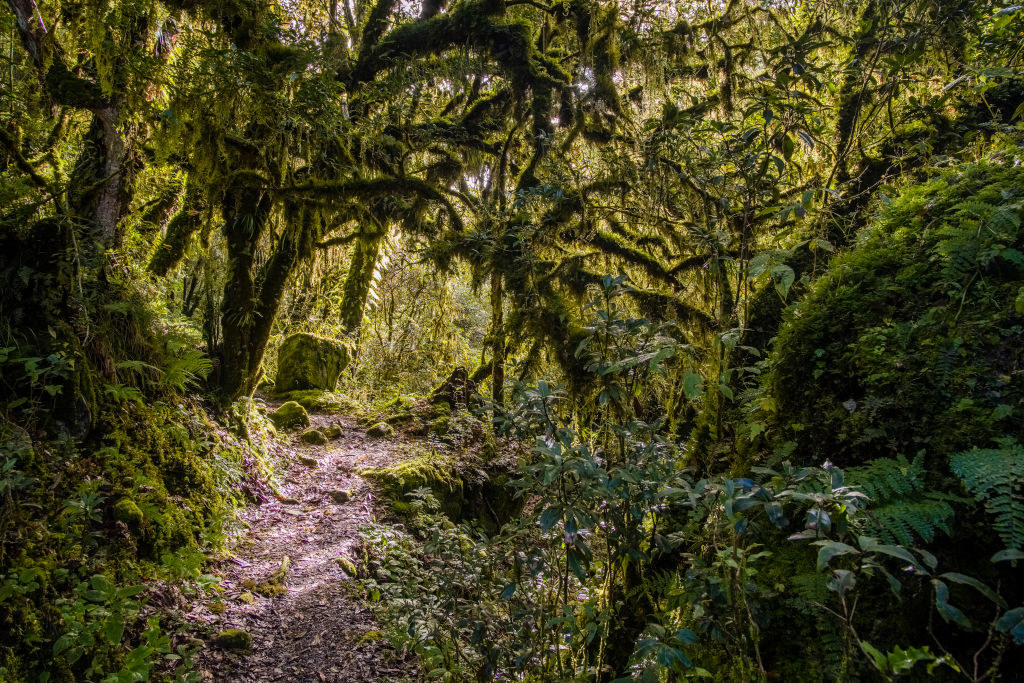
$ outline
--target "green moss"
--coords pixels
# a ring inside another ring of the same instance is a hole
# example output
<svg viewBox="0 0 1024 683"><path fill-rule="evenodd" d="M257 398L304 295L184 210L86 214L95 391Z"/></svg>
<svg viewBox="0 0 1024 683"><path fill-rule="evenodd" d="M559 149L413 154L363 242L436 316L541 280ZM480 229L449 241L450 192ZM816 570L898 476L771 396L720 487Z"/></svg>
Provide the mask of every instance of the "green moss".
<svg viewBox="0 0 1024 683"><path fill-rule="evenodd" d="M337 424L333 424L325 427L321 430L328 439L334 439L339 437L342 435L343 431L341 426Z"/></svg>
<svg viewBox="0 0 1024 683"><path fill-rule="evenodd" d="M328 438L321 431L314 429L310 429L299 435L299 440L310 445L326 445L328 442Z"/></svg>
<svg viewBox="0 0 1024 683"><path fill-rule="evenodd" d="M395 434L394 428L390 425L384 422L381 422L374 425L367 430L367 435L372 437L383 438L393 438Z"/></svg>
<svg viewBox="0 0 1024 683"><path fill-rule="evenodd" d="M319 389L326 390L333 390L341 373L350 361L350 351L346 344L336 340L300 333L288 337L282 345L278 354L278 371L275 381L277 391L283 393L299 390Z"/></svg>
<svg viewBox="0 0 1024 683"><path fill-rule="evenodd" d="M316 389L298 390L278 395L283 400L297 402L308 411L323 413L334 415L339 414L351 414L358 409L351 400L339 396L331 392Z"/></svg>
<svg viewBox="0 0 1024 683"><path fill-rule="evenodd" d="M488 466L491 470L486 473L479 462L459 462L447 456L434 454L411 458L387 468L371 468L360 470L359 474L376 485L382 495L399 515L413 512L408 494L420 488L429 489L440 505L441 511L453 521L474 520L488 533L492 533L522 511L523 501L515 496L515 489L511 484L510 470L503 466Z"/></svg>
<svg viewBox="0 0 1024 683"><path fill-rule="evenodd" d="M446 435L450 430L450 425L451 419L447 416L440 416L430 424L430 432L437 435Z"/></svg>
<svg viewBox="0 0 1024 683"><path fill-rule="evenodd" d="M141 530L145 518L142 511L134 500L126 498L119 501L114 505L113 512L114 519L123 523L134 532Z"/></svg>
<svg viewBox="0 0 1024 683"><path fill-rule="evenodd" d="M442 512L454 519L460 518L465 502L463 480L457 475L454 464L445 457L436 456L420 456L406 460L386 468L371 468L360 470L359 474L378 486L383 496L393 504L397 503L399 511L408 510L402 504L408 505L407 494L417 489L426 488L430 490L441 505Z"/></svg>
<svg viewBox="0 0 1024 683"><path fill-rule="evenodd" d="M310 426L310 421L307 411L301 405L294 401L288 401L281 406L269 416L274 425L278 429L290 429L306 427Z"/></svg>
<svg viewBox="0 0 1024 683"><path fill-rule="evenodd" d="M249 650L252 645L252 637L248 632L235 628L231 628L220 632L214 638L214 643L218 646L225 649L240 651Z"/></svg>
<svg viewBox="0 0 1024 683"><path fill-rule="evenodd" d="M386 638L386 634L384 632L377 630L370 630L363 634L357 642L357 647L366 643L372 643Z"/></svg>
<svg viewBox="0 0 1024 683"><path fill-rule="evenodd" d="M252 579L243 580L241 584L246 590L254 594L270 598L286 593L287 591L282 582L272 578L264 581L258 582Z"/></svg>
<svg viewBox="0 0 1024 683"><path fill-rule="evenodd" d="M416 397L409 395L402 395L390 401L384 405L384 410L388 412L399 413L407 412L412 408L416 401Z"/></svg>
<svg viewBox="0 0 1024 683"><path fill-rule="evenodd" d="M1009 435L1024 439L1024 374L1024 312L1017 303L1024 277L1024 235L1021 202L1024 168L1013 166L1013 149L1005 158L946 172L931 181L904 190L860 236L855 248L834 260L827 271L788 314L775 343L768 380L770 419L777 442L794 441L797 455L809 463L827 459L845 467L897 452L911 454L924 449L929 459L956 451L991 444L994 438Z"/></svg>
<svg viewBox="0 0 1024 683"><path fill-rule="evenodd" d="M346 557L339 557L334 560L342 570L350 577L355 578L358 574L358 569L353 561Z"/></svg>

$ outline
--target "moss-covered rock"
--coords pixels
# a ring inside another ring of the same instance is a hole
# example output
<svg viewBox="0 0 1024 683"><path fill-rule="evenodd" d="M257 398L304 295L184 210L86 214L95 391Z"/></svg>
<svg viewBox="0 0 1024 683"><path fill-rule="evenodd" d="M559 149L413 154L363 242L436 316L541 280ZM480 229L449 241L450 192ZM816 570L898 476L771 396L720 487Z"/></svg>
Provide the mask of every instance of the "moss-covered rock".
<svg viewBox="0 0 1024 683"><path fill-rule="evenodd" d="M278 371L275 380L276 391L283 393L298 390L320 389L329 391L334 389L341 373L349 363L350 353L347 344L340 341L302 333L292 335L285 340L278 353Z"/></svg>
<svg viewBox="0 0 1024 683"><path fill-rule="evenodd" d="M511 485L511 468L507 465L488 464L486 471L481 463L460 462L448 456L434 454L415 457L386 468L368 468L360 470L359 474L376 485L381 494L397 513L406 514L412 512L412 508L408 494L420 488L429 489L440 505L440 510L453 521L476 520L485 531L492 532L521 512L523 503Z"/></svg>
<svg viewBox="0 0 1024 683"><path fill-rule="evenodd" d="M430 432L436 435L442 436L447 434L450 430L450 416L441 416L434 420L430 425Z"/></svg>
<svg viewBox="0 0 1024 683"><path fill-rule="evenodd" d="M358 576L358 571L357 567L353 561L346 557L339 557L335 559L336 564L342 569L344 573L350 577L355 578Z"/></svg>
<svg viewBox="0 0 1024 683"><path fill-rule="evenodd" d="M777 442L795 441L794 456L813 464L829 459L844 468L872 458L926 450L926 458L939 457L928 469L945 468L945 455L975 446L989 447L997 436L1024 439L1024 372L1024 239L1022 198L1024 167L1015 166L1010 153L1004 159L949 171L926 183L907 189L861 234L854 249L835 259L786 317L775 344L767 379L769 424Z"/></svg>
<svg viewBox="0 0 1024 683"><path fill-rule="evenodd" d="M383 496L387 498L396 511L405 513L411 510L407 494L412 491L422 488L429 488L440 504L443 512L450 517L457 518L461 515L465 502L463 481L457 476L453 462L449 459L442 456L419 456L401 462L386 468L369 468L358 471L360 475L377 485Z"/></svg>
<svg viewBox="0 0 1024 683"><path fill-rule="evenodd" d="M257 581L253 579L247 579L242 581L241 586L251 593L265 597L272 598L287 592L282 580L277 580L273 577L263 581Z"/></svg>
<svg viewBox="0 0 1024 683"><path fill-rule="evenodd" d="M310 420L307 411L301 405L294 401L289 401L281 405L281 406L269 416L275 427L282 430L304 428L310 426Z"/></svg>
<svg viewBox="0 0 1024 683"><path fill-rule="evenodd" d="M367 430L367 435L372 437L381 438L393 438L395 434L394 428L390 425L384 422L381 422L374 425Z"/></svg>
<svg viewBox="0 0 1024 683"><path fill-rule="evenodd" d="M219 647L230 650L239 651L249 650L252 645L252 636L247 632L243 630L235 628L231 628L220 632L214 638L214 643Z"/></svg>
<svg viewBox="0 0 1024 683"><path fill-rule="evenodd" d="M343 504L349 501L352 497L351 491L345 490L334 490L328 492L328 496L337 504Z"/></svg>
<svg viewBox="0 0 1024 683"><path fill-rule="evenodd" d="M321 430L328 439L334 439L339 437L342 435L343 431L341 426L337 424L332 424L326 426Z"/></svg>
<svg viewBox="0 0 1024 683"><path fill-rule="evenodd" d="M300 441L312 445L325 445L329 442L327 436L322 432L316 429L310 429L300 434L299 437Z"/></svg>
<svg viewBox="0 0 1024 683"><path fill-rule="evenodd" d="M347 413L351 414L358 411L358 407L353 401L332 392L316 389L309 390L296 390L277 395L281 399L297 402L309 411L334 415Z"/></svg>
<svg viewBox="0 0 1024 683"><path fill-rule="evenodd" d="M141 530L144 522L144 514L135 501L129 498L123 498L114 505L112 513L115 520L122 522L131 530L136 533Z"/></svg>

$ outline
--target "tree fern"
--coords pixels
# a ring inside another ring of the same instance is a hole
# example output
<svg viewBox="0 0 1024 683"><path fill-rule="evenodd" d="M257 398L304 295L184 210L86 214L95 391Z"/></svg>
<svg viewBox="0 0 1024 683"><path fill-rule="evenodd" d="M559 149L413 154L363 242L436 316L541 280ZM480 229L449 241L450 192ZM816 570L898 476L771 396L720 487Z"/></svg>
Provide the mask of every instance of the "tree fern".
<svg viewBox="0 0 1024 683"><path fill-rule="evenodd" d="M994 519L994 527L1004 544L1009 548L1020 550L1024 544L1024 447L1009 438L1000 441L1001 448L991 449L975 449L954 454L950 459L951 470L963 481L965 486L985 508Z"/></svg>

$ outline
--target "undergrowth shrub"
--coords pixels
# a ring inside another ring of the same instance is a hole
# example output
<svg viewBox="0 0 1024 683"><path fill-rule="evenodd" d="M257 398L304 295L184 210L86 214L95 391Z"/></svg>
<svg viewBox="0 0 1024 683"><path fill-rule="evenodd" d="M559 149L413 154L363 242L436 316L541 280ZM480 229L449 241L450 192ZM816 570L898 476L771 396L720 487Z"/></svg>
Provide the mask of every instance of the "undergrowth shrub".
<svg viewBox="0 0 1024 683"><path fill-rule="evenodd" d="M211 585L201 572L207 552L223 543L223 530L233 506L264 490L267 467L255 441L243 441L212 422L199 405L180 399L175 403L156 402L145 406L121 402L109 404L98 420L103 436L80 444L72 439L33 439L30 432L7 421L0 423L0 525L5 539L0 562L0 680L139 680L157 672L174 677L172 659L182 665L176 677L192 681L186 664L191 651L172 642L174 624L163 623L146 601L158 578L180 591L206 590Z"/></svg>
<svg viewBox="0 0 1024 683"><path fill-rule="evenodd" d="M521 388L515 406L498 421L519 438L534 441L533 456L521 463L517 485L529 502L523 516L490 535L437 514L441 506L427 490L411 492L409 531L376 526L364 530L364 588L377 601L397 645L418 653L428 678L446 680L518 678L541 681L677 680L686 677L738 680L889 679L910 673L979 677L996 671L1013 642L1024 642L1023 607L1014 607L1004 586L958 571L918 544L948 532L956 496L936 496L929 487L923 457L879 459L848 473L833 465L754 467L745 475L696 477L682 465L678 447L632 413L634 390L673 353L649 323L611 305L628 284L609 278L595 303L590 342L579 345L600 385L603 409L588 413L594 421L578 424L564 389L543 383ZM1003 565L1024 556L1009 550L991 560Z"/></svg>

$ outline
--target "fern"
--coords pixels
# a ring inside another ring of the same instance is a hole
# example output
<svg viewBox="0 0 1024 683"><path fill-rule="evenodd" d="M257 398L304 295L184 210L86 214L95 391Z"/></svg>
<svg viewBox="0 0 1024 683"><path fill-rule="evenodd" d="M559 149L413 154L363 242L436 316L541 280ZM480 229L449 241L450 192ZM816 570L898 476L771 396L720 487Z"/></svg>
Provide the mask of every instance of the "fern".
<svg viewBox="0 0 1024 683"><path fill-rule="evenodd" d="M139 406L144 405L144 398L141 392L137 388L117 383L109 384L104 387L104 392L115 401L125 403L133 403Z"/></svg>
<svg viewBox="0 0 1024 683"><path fill-rule="evenodd" d="M876 503L917 493L923 490L923 478L924 474L923 455L919 453L913 461L909 461L902 454L895 458L881 458L873 460L862 466L851 468L846 471L846 480L850 486L864 493Z"/></svg>
<svg viewBox="0 0 1024 683"><path fill-rule="evenodd" d="M871 509L867 531L876 535L885 543L910 546L915 544L917 538L929 543L935 540L937 533L952 534L951 523L954 516L954 510L947 501L935 496L925 495L922 499L894 502Z"/></svg>
<svg viewBox="0 0 1024 683"><path fill-rule="evenodd" d="M181 351L177 357L169 361L164 371L162 382L165 386L172 387L180 391L184 391L187 385L194 383L208 374L212 368L212 361L204 354L200 350L192 348Z"/></svg>
<svg viewBox="0 0 1024 683"><path fill-rule="evenodd" d="M950 534L954 511L947 496L925 491L923 453L919 453L911 462L901 455L896 458L882 458L874 460L861 467L851 468L847 473L847 480L851 487L864 493L871 499L872 504L864 521L864 532L878 537L886 543L913 545L919 540L929 543L935 540L939 533Z"/></svg>
<svg viewBox="0 0 1024 683"><path fill-rule="evenodd" d="M1002 439L998 449L975 449L954 454L950 459L951 470L963 481L965 486L985 508L994 519L994 528L1007 548L1019 550L1024 546L1024 447L1010 439Z"/></svg>

